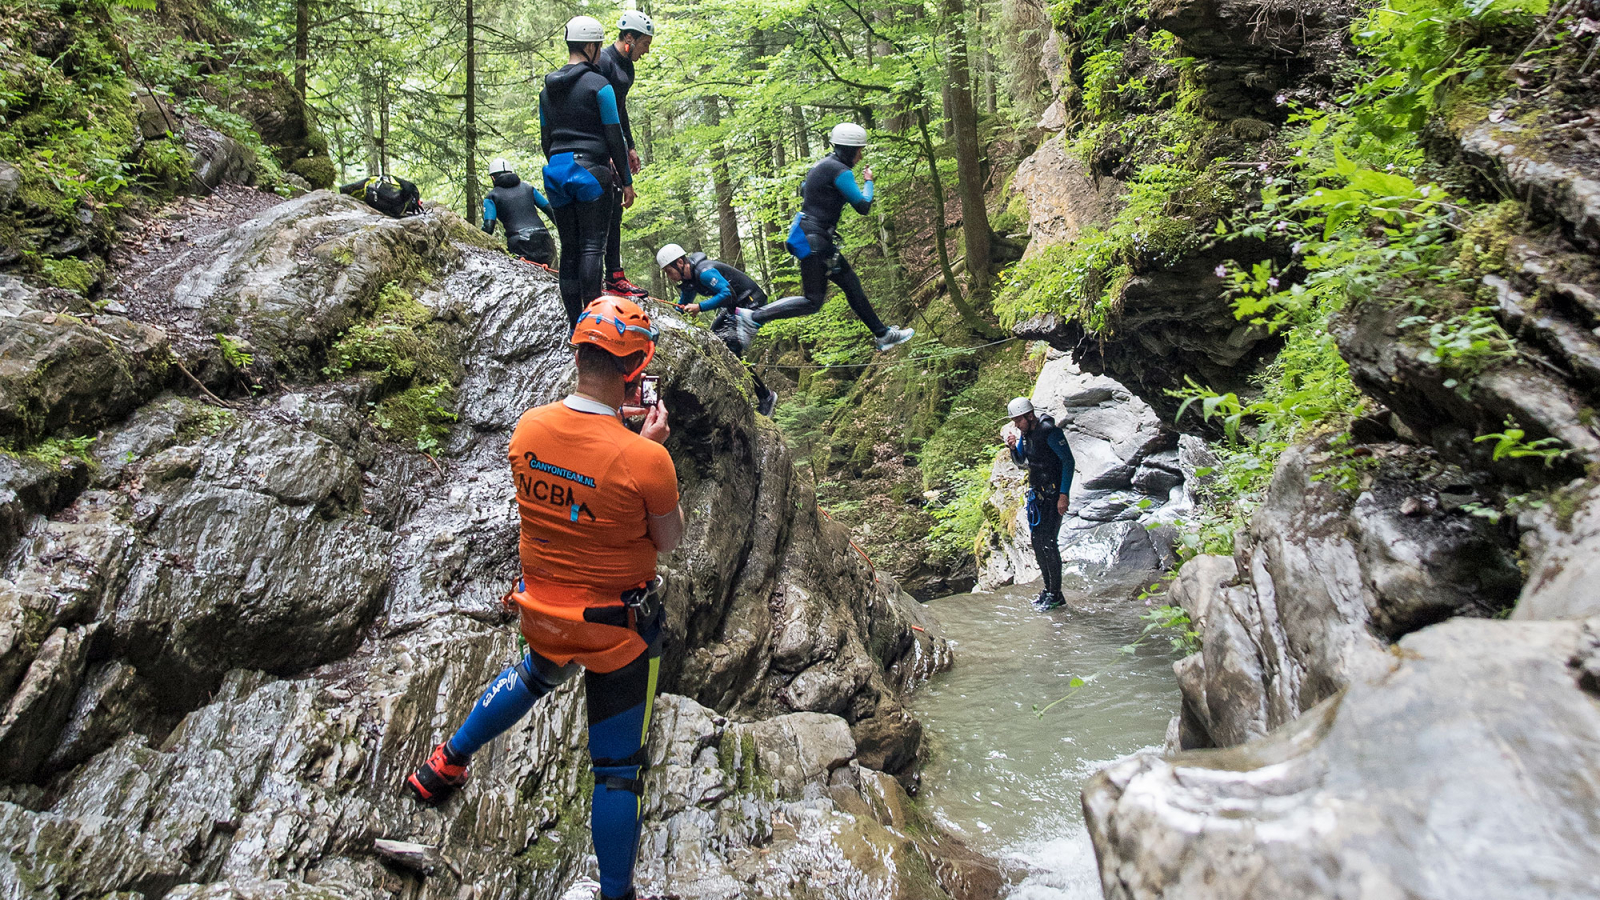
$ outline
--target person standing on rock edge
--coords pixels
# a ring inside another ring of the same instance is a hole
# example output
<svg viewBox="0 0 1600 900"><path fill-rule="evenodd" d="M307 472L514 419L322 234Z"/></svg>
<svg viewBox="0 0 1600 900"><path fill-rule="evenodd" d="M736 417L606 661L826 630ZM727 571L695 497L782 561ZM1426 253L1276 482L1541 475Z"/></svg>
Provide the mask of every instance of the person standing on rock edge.
<svg viewBox="0 0 1600 900"><path fill-rule="evenodd" d="M539 103L542 149L548 161L542 172L560 242L559 280L561 297L569 325L573 327L585 305L602 294L603 265L612 212L610 193L619 180L622 207L630 207L634 200L631 170L614 87L596 67L603 43L603 25L591 16L576 16L564 28L570 63L546 76Z"/></svg>
<svg viewBox="0 0 1600 900"><path fill-rule="evenodd" d="M740 340L732 321L737 309L758 309L766 303L767 295L749 275L736 267L708 258L703 252L687 253L679 244L667 244L657 252L657 262L668 281L678 285L680 294L677 307L680 311L696 313L719 309L710 329L738 357L742 359L747 348ZM778 399L776 393L767 387L757 374L745 364L755 384L759 413L770 417ZM710 298L694 302L697 295Z"/></svg>
<svg viewBox="0 0 1600 900"><path fill-rule="evenodd" d="M1046 587L1033 602L1036 609L1047 611L1064 605L1061 587L1062 563L1059 546L1059 530L1069 504L1069 495L1075 460L1063 432L1048 415L1038 416L1029 398L1019 397L1009 402L1007 414L1014 429L1003 429L1002 435L1011 452L1014 462L1027 468L1030 486L1026 503L1032 547Z"/></svg>
<svg viewBox="0 0 1600 900"><path fill-rule="evenodd" d="M865 168L865 190L857 186L853 168L862 159L867 141L866 129L851 123L840 123L831 130L830 140L834 151L810 168L802 185L802 209L793 220L785 246L798 261L802 278L803 296L784 297L757 310L736 310L734 320L742 344L749 346L761 324L778 319L809 315L820 311L826 300L829 280L841 287L852 310L873 333L877 351L885 351L910 339L915 334L912 328L886 326L879 320L854 270L838 249L837 224L846 202L862 216L869 212L875 193L871 167Z"/></svg>
<svg viewBox="0 0 1600 900"><path fill-rule="evenodd" d="M497 222L504 226L508 251L526 260L547 268L554 259L552 242L538 211L551 212L549 201L531 184L523 182L505 159L495 159L489 172L494 188L484 197L482 231L492 235Z"/></svg>
<svg viewBox="0 0 1600 900"><path fill-rule="evenodd" d="M627 164L631 175L637 175L643 167L636 149L626 103L628 94L635 79L635 63L648 53L656 29L650 17L642 12L629 10L622 13L618 23L619 34L617 40L602 51L596 66L611 84L615 92L621 127L627 147ZM631 283L625 275L620 257L621 221L624 207L621 194L614 182L611 193L612 208L606 247L606 292L637 298L648 297L648 291Z"/></svg>
<svg viewBox="0 0 1600 900"><path fill-rule="evenodd" d="M643 310L626 298L604 296L580 313L573 336L578 374L577 390L562 401L525 411L512 435L509 456L520 514L521 585L506 600L517 608L528 652L491 682L462 724L406 782L423 804L439 805L465 783L471 754L521 720L539 699L584 668L589 746L594 775L592 829L603 900L631 900L648 754L645 745L658 678L664 617L656 572L657 554L674 550L685 531L674 464L663 444L670 432L665 406L651 405L638 435L626 428L621 418L625 402L639 400L642 373L653 357L657 333Z"/></svg>

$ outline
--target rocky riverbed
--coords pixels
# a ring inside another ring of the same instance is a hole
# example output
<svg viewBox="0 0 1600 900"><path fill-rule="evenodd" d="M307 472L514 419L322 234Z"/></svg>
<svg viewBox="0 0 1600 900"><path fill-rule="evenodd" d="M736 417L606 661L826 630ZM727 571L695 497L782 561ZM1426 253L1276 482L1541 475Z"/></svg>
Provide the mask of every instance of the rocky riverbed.
<svg viewBox="0 0 1600 900"><path fill-rule="evenodd" d="M9 897L556 896L591 872L579 689L565 689L478 758L469 787L441 811L421 809L400 793L401 778L462 718L485 680L516 652L514 630L497 602L515 575L515 520L504 449L522 409L559 397L572 374L553 276L504 255L448 211L396 221L323 191L278 204L227 191L174 209L119 251L107 305L0 281L0 423L35 443L35 453L0 456L0 671L7 700L0 737L11 761L0 789L0 892ZM719 342L655 308L665 335L657 359L690 530L683 547L664 561L670 634L654 731L640 885L680 897L991 897L999 884L993 865L941 834L906 803L922 732L901 697L952 659L935 623L890 580L874 576L817 508L772 423L753 413L747 376Z"/></svg>

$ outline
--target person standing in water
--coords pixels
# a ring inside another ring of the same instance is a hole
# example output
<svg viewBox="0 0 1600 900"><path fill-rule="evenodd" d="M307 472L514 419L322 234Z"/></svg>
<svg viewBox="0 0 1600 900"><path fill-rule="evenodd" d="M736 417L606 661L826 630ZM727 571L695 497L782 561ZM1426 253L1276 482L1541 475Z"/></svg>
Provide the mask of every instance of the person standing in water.
<svg viewBox="0 0 1600 900"><path fill-rule="evenodd" d="M1002 435L1009 448L1014 462L1026 467L1030 484L1026 505L1032 546L1044 581L1044 589L1033 602L1036 609L1047 611L1065 605L1061 591L1062 563L1059 546L1059 530L1069 504L1069 493L1075 465L1075 460L1063 432L1049 415L1039 416L1028 397L1019 397L1009 401L1007 414L1014 429L1004 429Z"/></svg>

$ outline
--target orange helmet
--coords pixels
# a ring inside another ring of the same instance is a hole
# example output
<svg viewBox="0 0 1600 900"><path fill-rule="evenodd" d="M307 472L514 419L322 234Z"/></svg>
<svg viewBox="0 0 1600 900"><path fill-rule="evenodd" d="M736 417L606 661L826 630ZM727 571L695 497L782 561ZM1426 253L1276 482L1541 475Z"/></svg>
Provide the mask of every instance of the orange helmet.
<svg viewBox="0 0 1600 900"><path fill-rule="evenodd" d="M647 314L633 301L619 296L604 294L593 301L580 313L570 340L571 345L594 344L614 356L622 358L641 351L645 354L643 362L627 377L630 382L646 368L653 357L659 332L653 327Z"/></svg>

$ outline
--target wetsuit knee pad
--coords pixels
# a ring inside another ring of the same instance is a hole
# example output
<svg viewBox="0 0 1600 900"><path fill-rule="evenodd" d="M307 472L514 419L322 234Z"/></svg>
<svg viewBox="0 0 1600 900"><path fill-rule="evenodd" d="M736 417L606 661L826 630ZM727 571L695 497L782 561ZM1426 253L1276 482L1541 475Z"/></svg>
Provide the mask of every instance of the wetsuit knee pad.
<svg viewBox="0 0 1600 900"><path fill-rule="evenodd" d="M557 667L528 651L514 667L519 679L536 698L544 696L569 679L576 673L578 667L570 664L564 667Z"/></svg>

